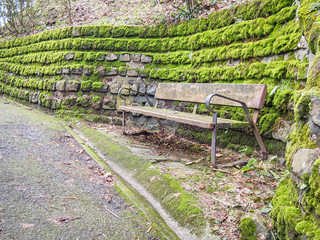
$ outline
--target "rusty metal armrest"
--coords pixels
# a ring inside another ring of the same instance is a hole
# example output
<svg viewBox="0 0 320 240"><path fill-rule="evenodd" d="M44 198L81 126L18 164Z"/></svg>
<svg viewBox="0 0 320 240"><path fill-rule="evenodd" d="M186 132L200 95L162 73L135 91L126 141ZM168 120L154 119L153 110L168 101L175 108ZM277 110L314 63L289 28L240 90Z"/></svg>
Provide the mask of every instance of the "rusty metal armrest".
<svg viewBox="0 0 320 240"><path fill-rule="evenodd" d="M126 103L126 98L121 95L121 91L123 90L127 90L132 91L138 93L139 93L138 91L130 89L131 88L120 88L118 91L118 96L122 99L124 100L123 106L124 105L125 107ZM150 99L146 93L144 93L143 94L146 98L148 103L152 108L153 106L153 105L150 100Z"/></svg>
<svg viewBox="0 0 320 240"><path fill-rule="evenodd" d="M241 104L243 109L244 109L247 119L251 126L253 130L253 132L259 144L261 150L264 156L262 157L267 158L267 151L255 123L254 122L252 118L246 103L245 103L241 101L224 96L219 94L213 94L215 93L208 95L205 102L206 107L209 111L213 113L213 123L215 126L216 129L217 119L217 112L213 110L210 106L210 102L213 97L218 97L222 98L239 103Z"/></svg>
<svg viewBox="0 0 320 240"><path fill-rule="evenodd" d="M217 97L223 98L228 100L236 102L241 104L243 109L244 109L246 116L248 121L252 126L256 124L254 123L248 108L246 103L243 102L235 99L231 98L218 94L209 94L206 99L205 104L208 110L214 113L215 114L217 114L217 112L213 110L210 106L210 102L212 98L216 96Z"/></svg>

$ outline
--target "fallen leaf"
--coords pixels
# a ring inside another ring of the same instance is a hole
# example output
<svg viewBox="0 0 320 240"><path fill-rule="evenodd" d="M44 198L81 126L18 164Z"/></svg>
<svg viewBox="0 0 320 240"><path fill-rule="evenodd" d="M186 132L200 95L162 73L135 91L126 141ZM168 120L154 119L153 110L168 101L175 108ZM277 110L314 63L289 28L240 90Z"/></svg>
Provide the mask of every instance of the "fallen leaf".
<svg viewBox="0 0 320 240"><path fill-rule="evenodd" d="M72 163L70 162L64 162L61 164L66 165L72 165Z"/></svg>
<svg viewBox="0 0 320 240"><path fill-rule="evenodd" d="M34 224L22 223L20 223L20 226L25 229L34 227Z"/></svg>
<svg viewBox="0 0 320 240"><path fill-rule="evenodd" d="M154 182L152 181L156 180L157 176L154 176L150 178L150 182Z"/></svg>
<svg viewBox="0 0 320 240"><path fill-rule="evenodd" d="M80 219L80 217L71 217L63 216L59 217L57 216L53 216L55 217L51 217L51 218L47 220L54 222L58 224L67 223L70 221L77 220L75 219Z"/></svg>

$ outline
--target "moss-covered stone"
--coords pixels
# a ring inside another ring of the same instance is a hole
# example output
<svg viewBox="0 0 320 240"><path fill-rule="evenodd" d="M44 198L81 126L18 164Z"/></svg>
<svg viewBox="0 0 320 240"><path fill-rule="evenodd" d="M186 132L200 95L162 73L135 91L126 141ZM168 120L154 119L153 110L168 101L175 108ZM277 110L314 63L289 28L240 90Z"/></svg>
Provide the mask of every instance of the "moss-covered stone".
<svg viewBox="0 0 320 240"><path fill-rule="evenodd" d="M256 240L257 238L255 232L256 234L256 228L257 228L255 223L254 222L251 217L245 217L247 218L242 218L240 224L239 228L240 234L240 239L243 240Z"/></svg>

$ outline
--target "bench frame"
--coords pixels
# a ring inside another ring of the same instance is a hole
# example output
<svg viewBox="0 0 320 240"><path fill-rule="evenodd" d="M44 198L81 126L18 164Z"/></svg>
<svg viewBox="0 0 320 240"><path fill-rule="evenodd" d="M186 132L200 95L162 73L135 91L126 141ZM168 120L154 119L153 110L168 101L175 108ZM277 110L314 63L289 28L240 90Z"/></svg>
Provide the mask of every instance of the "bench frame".
<svg viewBox="0 0 320 240"><path fill-rule="evenodd" d="M217 102L217 98L231 102L234 104L217 104L224 106L234 106L243 108L247 119L247 125L250 126L258 143L261 150L262 155L263 159L267 158L268 154L262 139L258 130L256 126L257 118L265 98L267 86L260 84L261 90L258 96L260 97L258 106L250 107L255 109L252 117L251 115L247 103L218 93L212 93L207 96L204 102L207 109L209 111L212 113L212 118L211 122L209 126L199 126L201 127L211 129L212 133L211 150L211 165L216 166L216 131L219 126L219 121L221 120L220 118L218 122L217 112L210 107L214 98ZM161 98L156 98L156 102L154 108L140 107L140 109L134 109L134 107L130 107L126 106L126 98L122 94L123 90L138 92L129 88L120 88L118 92L119 97L124 100L123 106L119 106L119 110L123 110L123 126L125 129L126 121L126 112L133 112L154 117L157 119L161 129L164 129L162 124L159 118L171 120L181 123L188 124L188 120L184 119L184 120L173 118L168 115L168 117L155 112L158 108L159 100L177 100L169 97ZM151 106L153 105L150 100L147 94L143 93L149 105ZM195 103L193 115L196 115L198 104L199 103ZM224 84L227 86L236 84ZM195 125L193 122L188 125ZM185 100L186 103L190 101ZM257 85L256 83L251 85ZM250 84L245 86L250 86ZM217 86L220 84L216 84Z"/></svg>

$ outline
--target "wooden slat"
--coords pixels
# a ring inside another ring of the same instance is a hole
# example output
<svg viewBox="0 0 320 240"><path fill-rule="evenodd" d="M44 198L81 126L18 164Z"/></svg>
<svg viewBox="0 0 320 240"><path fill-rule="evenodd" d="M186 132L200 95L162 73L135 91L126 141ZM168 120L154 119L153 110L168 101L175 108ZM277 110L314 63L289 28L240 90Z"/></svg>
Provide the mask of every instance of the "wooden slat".
<svg viewBox="0 0 320 240"><path fill-rule="evenodd" d="M208 116L196 115L191 113L187 113L163 109L147 107L133 106L119 106L119 109L123 111L132 112L142 114L146 116L150 116L158 118L170 120L190 125L198 126L198 127L211 129L213 128L212 121L212 117ZM244 126L248 125L248 122L243 122L234 120L218 118L217 128L240 128Z"/></svg>
<svg viewBox="0 0 320 240"><path fill-rule="evenodd" d="M266 93L267 86L263 84L228 84L186 83L159 83L157 89L156 93L155 98L159 99L190 102L199 103L204 103L207 96L212 93L220 94L225 96L245 102L249 108L260 109L262 108ZM218 105L241 107L241 105L232 101L231 101L217 97L214 97L211 103Z"/></svg>

